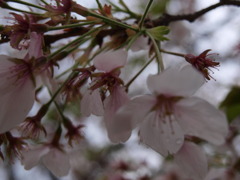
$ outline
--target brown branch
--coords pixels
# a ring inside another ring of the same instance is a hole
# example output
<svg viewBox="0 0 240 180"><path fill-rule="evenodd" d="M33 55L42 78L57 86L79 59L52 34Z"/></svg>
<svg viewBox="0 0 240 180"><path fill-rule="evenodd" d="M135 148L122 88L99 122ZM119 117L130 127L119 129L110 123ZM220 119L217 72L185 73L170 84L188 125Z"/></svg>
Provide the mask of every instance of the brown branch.
<svg viewBox="0 0 240 180"><path fill-rule="evenodd" d="M201 16L214 9L225 5L240 6L240 1L238 0L219 0L221 1L217 3L206 8L196 12L192 14L180 15L175 15L165 14L163 15L159 18L153 21L152 22L154 27L157 26L163 25L167 26L171 23L177 21L185 20L191 22L195 21L197 19Z"/></svg>

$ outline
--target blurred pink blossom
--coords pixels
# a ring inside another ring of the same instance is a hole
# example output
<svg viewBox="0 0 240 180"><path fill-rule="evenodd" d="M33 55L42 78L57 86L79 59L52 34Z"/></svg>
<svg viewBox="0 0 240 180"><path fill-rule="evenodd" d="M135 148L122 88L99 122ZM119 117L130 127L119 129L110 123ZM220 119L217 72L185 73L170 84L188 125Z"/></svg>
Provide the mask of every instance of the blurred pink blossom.
<svg viewBox="0 0 240 180"><path fill-rule="evenodd" d="M22 157L21 162L24 166L25 169L28 170L32 168L37 165L41 160L45 166L56 176L59 177L64 176L68 174L70 168L70 164L68 155L62 150L58 148L53 147L49 145L40 145L42 146L35 147L31 149L26 150L22 152Z"/></svg>

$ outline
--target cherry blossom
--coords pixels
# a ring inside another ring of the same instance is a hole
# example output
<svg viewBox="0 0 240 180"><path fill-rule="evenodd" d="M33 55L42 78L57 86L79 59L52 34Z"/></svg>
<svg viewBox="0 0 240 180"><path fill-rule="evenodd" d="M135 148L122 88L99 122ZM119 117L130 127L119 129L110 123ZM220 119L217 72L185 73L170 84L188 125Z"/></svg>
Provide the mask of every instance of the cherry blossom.
<svg viewBox="0 0 240 180"><path fill-rule="evenodd" d="M44 33L46 29L46 25L44 24L38 24L37 21L40 20L36 17L37 16L24 14L23 16L19 14L15 13L11 13L11 16L12 14L13 18L8 18L15 21L15 24L12 25L7 28L5 28L4 33L10 37L10 45L14 48L20 50L23 48L27 47L30 45L28 44L25 45L20 43L24 40L28 40L29 39L35 41L38 40L38 41L38 43L41 42L37 39L41 38L39 37L43 38L43 33ZM34 42L32 42L31 45L33 45L32 48L35 47L40 47L42 43L39 44L34 44ZM34 50L37 52L39 52L39 48ZM35 34L32 34L32 32L35 32Z"/></svg>
<svg viewBox="0 0 240 180"><path fill-rule="evenodd" d="M18 61L18 64L15 64L9 57L4 55L0 55L0 104L1 102L0 111L0 134L10 130L15 127L23 121L27 115L31 108L34 102L35 94L35 88L33 82L31 78L31 73L29 67L25 61Z"/></svg>
<svg viewBox="0 0 240 180"><path fill-rule="evenodd" d="M159 75L150 75L147 80L148 87L152 94L139 96L133 99L119 110L114 118L116 123L112 125L111 129L118 135L118 142L122 142L126 140L126 133L127 133L139 125L139 134L141 142L149 146L164 156L177 153L183 145L185 135L196 136L217 145L224 143L228 130L226 118L224 114L206 101L200 98L191 96L204 84L204 77L189 65L178 68L168 68Z"/></svg>
<svg viewBox="0 0 240 180"><path fill-rule="evenodd" d="M32 148L22 152L22 157L21 162L24 166L25 169L28 170L32 168L38 164L40 160L55 176L59 177L64 176L68 174L70 168L70 164L68 155L62 150L61 149L46 145L40 145L40 146Z"/></svg>
<svg viewBox="0 0 240 180"><path fill-rule="evenodd" d="M120 74L120 68L126 64L126 52L122 51L116 51L114 52L100 55L94 60L94 64L95 68L99 71L94 78L91 84L90 90L87 91L84 95L81 102L82 112L85 115L90 115L91 113L95 115L103 115L109 137L113 142L115 138L115 133L111 129L112 124L114 124L114 120L113 117L116 111L124 104L129 100L127 93L122 85L123 83L119 76ZM102 88L104 92L107 90L109 94L102 103L99 91ZM120 58L112 58L118 54L121 54Z"/></svg>

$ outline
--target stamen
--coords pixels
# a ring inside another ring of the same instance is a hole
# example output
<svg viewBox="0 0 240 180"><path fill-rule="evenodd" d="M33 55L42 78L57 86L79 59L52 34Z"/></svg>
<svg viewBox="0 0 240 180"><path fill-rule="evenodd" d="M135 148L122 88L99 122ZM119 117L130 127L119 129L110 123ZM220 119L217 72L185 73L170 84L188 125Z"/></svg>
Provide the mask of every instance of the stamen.
<svg viewBox="0 0 240 180"><path fill-rule="evenodd" d="M164 133L164 131L162 127L160 125L160 123L161 122L162 123L166 124L169 123L171 132L173 134L175 134L174 130L173 123L175 120L174 108L174 104L181 99L181 97L173 96L174 97L170 96L160 95L156 98L158 99L156 104L152 109L152 111L157 111L156 116L157 114L158 118L156 117L153 125L157 125L159 129L160 127L161 129L161 132ZM159 120L160 118L160 122Z"/></svg>

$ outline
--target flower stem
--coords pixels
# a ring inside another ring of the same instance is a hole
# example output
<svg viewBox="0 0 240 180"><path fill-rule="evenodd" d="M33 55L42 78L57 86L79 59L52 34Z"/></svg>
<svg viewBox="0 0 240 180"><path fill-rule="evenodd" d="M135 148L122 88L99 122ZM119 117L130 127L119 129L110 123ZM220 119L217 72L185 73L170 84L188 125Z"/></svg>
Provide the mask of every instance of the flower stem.
<svg viewBox="0 0 240 180"><path fill-rule="evenodd" d="M138 15L137 15L128 8L128 7L123 0L119 0L119 3L127 10L123 12L125 12L129 14L133 17L138 17Z"/></svg>
<svg viewBox="0 0 240 180"><path fill-rule="evenodd" d="M54 100L55 101L53 101L56 107L57 111L58 111L60 116L61 116L62 120L64 120L66 118L63 113L63 112L58 103ZM51 96L52 96L52 94L49 88L48 87L48 91Z"/></svg>
<svg viewBox="0 0 240 180"><path fill-rule="evenodd" d="M8 1L17 3L29 6L37 8L43 10L47 11L47 9L43 7L33 4L31 4L31 3L19 0L8 0Z"/></svg>
<svg viewBox="0 0 240 180"><path fill-rule="evenodd" d="M54 27L48 27L48 31L59 30L63 29L72 28L80 27L86 25L93 24L97 22L95 21L87 21L89 22L82 23L70 24L62 26Z"/></svg>
<svg viewBox="0 0 240 180"><path fill-rule="evenodd" d="M91 12L93 11L88 11L88 14L91 16L101 19L105 22L109 23L110 24L116 25L124 28L130 29L134 31L138 32L139 30L131 26L129 26L129 25L118 21L104 16L97 13Z"/></svg>
<svg viewBox="0 0 240 180"><path fill-rule="evenodd" d="M91 30L79 37L68 44L62 47L48 56L48 59L51 59L52 58L61 52L65 49L81 41L86 37L99 30L101 27L97 28Z"/></svg>
<svg viewBox="0 0 240 180"><path fill-rule="evenodd" d="M33 12L23 10L15 8L11 6L7 5L7 2L6 4L5 2L4 7L1 8L3 8L15 11L24 13L29 14L40 16L43 16L43 14L41 14Z"/></svg>
<svg viewBox="0 0 240 180"><path fill-rule="evenodd" d="M103 8L100 2L98 1L100 0L96 0L97 4L98 4L98 8L102 11L103 11Z"/></svg>
<svg viewBox="0 0 240 180"><path fill-rule="evenodd" d="M153 2L153 0L149 0L149 1L143 15L141 18L140 22L139 23L139 27L141 30L142 27L147 14Z"/></svg>
<svg viewBox="0 0 240 180"><path fill-rule="evenodd" d="M140 70L129 82L125 85L126 89L127 91L129 87L133 82L145 69L155 58L155 56L151 58Z"/></svg>
<svg viewBox="0 0 240 180"><path fill-rule="evenodd" d="M50 5L45 1L43 0L39 0L46 5Z"/></svg>
<svg viewBox="0 0 240 180"><path fill-rule="evenodd" d="M150 38L153 44L155 50L157 62L158 64L158 73L159 73L164 70L164 66L162 57L160 53L160 49L156 41L149 32L146 31L147 34Z"/></svg>
<svg viewBox="0 0 240 180"><path fill-rule="evenodd" d="M55 99L57 96L61 91L64 87L68 81L70 78L71 80L72 75L73 77L76 72L73 71L64 82L54 93L52 96L52 93L49 92L50 96L51 94L51 98L44 106L50 107L48 106L52 105L50 104L55 101Z"/></svg>
<svg viewBox="0 0 240 180"><path fill-rule="evenodd" d="M110 5L114 7L116 12L123 12L129 14L127 15L131 15L129 16L137 19L140 19L139 17L141 16L139 15L138 15L131 11L127 6L123 0L119 0L119 3L126 9L123 9L118 6L109 0L107 1L109 2L107 3L112 4Z"/></svg>
<svg viewBox="0 0 240 180"><path fill-rule="evenodd" d="M185 55L180 53L173 52L167 51L163 49L160 49L160 51L164 53L173 55L183 57L185 57Z"/></svg>

